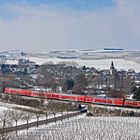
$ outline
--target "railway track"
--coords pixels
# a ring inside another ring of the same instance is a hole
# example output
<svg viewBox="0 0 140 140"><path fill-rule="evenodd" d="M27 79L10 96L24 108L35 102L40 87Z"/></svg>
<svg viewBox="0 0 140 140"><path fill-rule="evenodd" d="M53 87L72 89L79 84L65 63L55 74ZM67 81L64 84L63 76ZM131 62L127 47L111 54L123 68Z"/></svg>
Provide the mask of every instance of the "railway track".
<svg viewBox="0 0 140 140"><path fill-rule="evenodd" d="M65 100L55 99L44 98L43 100L46 101L60 102L63 103L71 103L76 104L74 103L86 105L88 106L89 104L94 106L107 108L112 109L121 109L127 111L132 111L139 112L140 114L140 109L139 108L129 107L115 106L107 105L103 104L102 106L102 104L88 103L76 101ZM21 98L27 99L30 100L30 99L41 100L41 98L36 97L32 97L20 95L16 95L19 96ZM12 96L11 95L3 93L0 93L1 95L6 96L4 95L8 96ZM4 102L11 103L7 101L6 101Z"/></svg>
<svg viewBox="0 0 140 140"><path fill-rule="evenodd" d="M47 92L35 91L27 89L10 88L8 88L8 87L4 89L4 93L7 94L11 94L15 97L12 98L14 98L19 95L20 95L19 98L22 96L36 97L41 99L43 100L44 98L51 99L56 99L66 101L66 100L74 102L74 101L77 102L90 103L106 105L117 106L131 107L140 108L140 101L129 100L120 98L116 98L106 97L107 98L99 97L94 97L91 95L79 95L71 94L61 93L51 92Z"/></svg>

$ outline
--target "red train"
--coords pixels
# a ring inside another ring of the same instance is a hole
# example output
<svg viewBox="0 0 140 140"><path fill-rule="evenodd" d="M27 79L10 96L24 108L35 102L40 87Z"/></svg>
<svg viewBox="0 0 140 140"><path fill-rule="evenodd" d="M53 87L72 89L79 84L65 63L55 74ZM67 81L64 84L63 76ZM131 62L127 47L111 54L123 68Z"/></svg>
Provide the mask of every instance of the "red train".
<svg viewBox="0 0 140 140"><path fill-rule="evenodd" d="M76 95L68 94L64 94L49 92L43 92L28 90L23 89L9 88L5 88L4 93L7 94L13 94L32 97L38 97L36 98L43 96L45 98L51 99L64 100L74 101L90 103L106 105L119 106L131 107L135 107L140 108L140 101L124 100L126 99L116 98L109 98L95 97L87 95L86 96L84 95Z"/></svg>

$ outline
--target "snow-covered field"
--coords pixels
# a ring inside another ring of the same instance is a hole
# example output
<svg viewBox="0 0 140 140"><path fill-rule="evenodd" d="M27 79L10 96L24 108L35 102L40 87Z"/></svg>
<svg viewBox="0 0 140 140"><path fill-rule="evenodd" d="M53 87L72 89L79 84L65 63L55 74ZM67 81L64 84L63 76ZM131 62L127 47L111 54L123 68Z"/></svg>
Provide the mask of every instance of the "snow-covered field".
<svg viewBox="0 0 140 140"><path fill-rule="evenodd" d="M115 61L114 62L116 69L120 70L121 69L130 70L128 69L133 69L137 72L139 72L140 70L140 51L106 51L102 50L96 51L88 50L82 51L74 50L76 51L61 50L60 51L56 51L52 52L45 51L31 52L26 56L14 57L17 59L13 60L7 60L6 63L11 64L18 64L18 60L19 58L28 59L35 62L40 65L45 63L48 62L58 63L62 61L67 61L65 62L73 61L77 62L79 66L84 66L94 67L97 69L109 69L111 64L111 61ZM70 58L68 59L60 59L61 56L61 58L65 57ZM72 58L73 57L74 59L69 59Z"/></svg>
<svg viewBox="0 0 140 140"><path fill-rule="evenodd" d="M63 61L69 62L73 61L78 63L77 64L80 66L82 66L86 65L84 66L95 67L97 69L101 69L99 70L105 69L109 69L112 61L114 62L115 68L119 70L121 69L130 70L128 69L133 69L138 72L140 71L140 64L137 63L129 60L129 61L122 59L104 59L94 60L90 60L74 59L66 59L62 60L64 59L54 58L50 58L46 59L44 58L30 57L29 59L32 61L36 62L38 64L42 64L46 62L51 62L55 63L55 64L60 62Z"/></svg>
<svg viewBox="0 0 140 140"><path fill-rule="evenodd" d="M52 123L47 125L41 126L39 128L35 128L29 129L27 132L26 130L18 132L17 136L14 135L14 133L11 133L11 137L9 138L16 140L22 139L23 140L139 140L140 138L140 120L139 118L127 117L86 117L85 115L81 115L83 116L74 117L69 120L63 120L62 122L60 121L56 123Z"/></svg>
<svg viewBox="0 0 140 140"><path fill-rule="evenodd" d="M112 61L114 62L115 68L119 70L123 69L126 70L133 69L137 72L139 72L140 70L140 63L137 63L129 60L129 61L122 59L104 59L90 60L74 59L67 59L51 58L44 58L32 57L28 57L28 59L34 62L35 62L40 65L45 63L48 62L52 62L56 64L63 61L69 62L73 61L77 63L80 66L85 66L83 65L90 67L95 67L95 68L100 70L105 69L109 69ZM8 60L7 63L10 64L17 64L18 62L16 60L12 61L13 60Z"/></svg>
<svg viewBox="0 0 140 140"><path fill-rule="evenodd" d="M3 111L8 109L5 107L0 106L0 111Z"/></svg>

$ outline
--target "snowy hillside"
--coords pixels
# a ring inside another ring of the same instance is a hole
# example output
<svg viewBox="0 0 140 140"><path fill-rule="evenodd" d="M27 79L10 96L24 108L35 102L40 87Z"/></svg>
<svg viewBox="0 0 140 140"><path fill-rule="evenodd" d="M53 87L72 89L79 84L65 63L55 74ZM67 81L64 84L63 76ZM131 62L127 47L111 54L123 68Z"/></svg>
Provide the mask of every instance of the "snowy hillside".
<svg viewBox="0 0 140 140"><path fill-rule="evenodd" d="M77 62L79 66L83 66L83 65L91 67L95 67L97 69L109 69L112 60L114 62L116 69L120 70L121 69L130 70L128 69L133 69L137 72L139 72L140 70L140 51L122 51L124 50L118 51L99 50L98 51L92 50L61 50L57 51L49 51L51 52L44 51L40 51L34 52L36 51L30 52L32 51L28 52L28 55L24 56L21 57L35 62L40 65L45 63L48 62L58 63L62 61L66 61L67 62L72 61ZM10 60L8 59L6 63L11 64L17 64L18 57L14 60Z"/></svg>

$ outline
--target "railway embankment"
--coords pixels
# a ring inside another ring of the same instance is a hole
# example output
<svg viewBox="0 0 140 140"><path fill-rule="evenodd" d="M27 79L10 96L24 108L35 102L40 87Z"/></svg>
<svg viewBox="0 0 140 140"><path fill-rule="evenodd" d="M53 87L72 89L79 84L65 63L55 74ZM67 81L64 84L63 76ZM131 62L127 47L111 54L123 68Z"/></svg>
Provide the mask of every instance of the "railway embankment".
<svg viewBox="0 0 140 140"><path fill-rule="evenodd" d="M131 108L117 107L108 106L96 105L90 105L88 109L87 116L97 116L102 117L100 116L104 117L108 117L106 116L110 117L113 116L111 117L115 116L114 117L118 116L129 117L140 117L140 109Z"/></svg>

